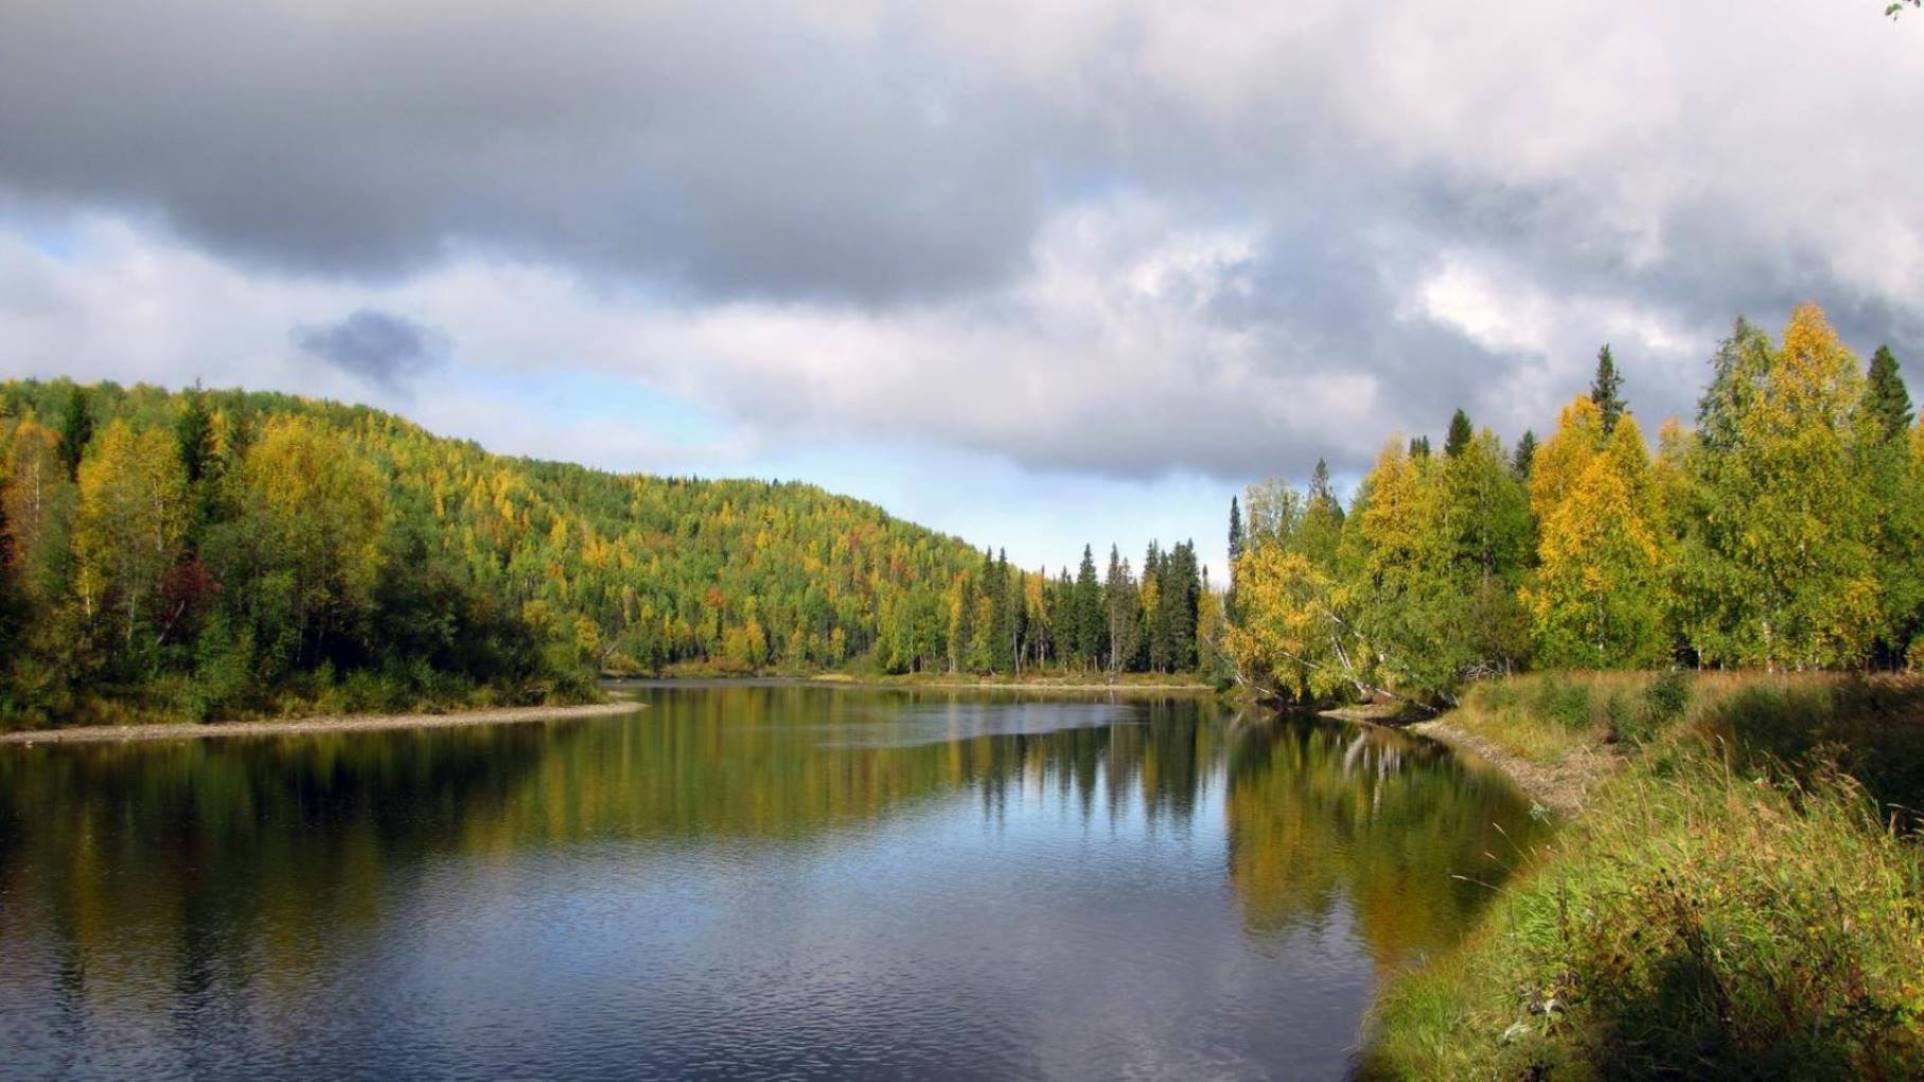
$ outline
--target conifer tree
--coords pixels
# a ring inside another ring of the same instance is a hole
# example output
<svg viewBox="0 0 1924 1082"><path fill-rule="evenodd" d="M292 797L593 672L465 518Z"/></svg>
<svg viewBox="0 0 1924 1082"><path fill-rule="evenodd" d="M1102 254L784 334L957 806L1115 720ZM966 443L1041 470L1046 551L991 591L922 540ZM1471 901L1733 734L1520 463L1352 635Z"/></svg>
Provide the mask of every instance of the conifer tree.
<svg viewBox="0 0 1924 1082"><path fill-rule="evenodd" d="M1459 408L1454 411L1449 424L1445 448L1445 457L1453 459L1459 456L1469 445L1475 435L1470 421L1463 409Z"/></svg>
<svg viewBox="0 0 1924 1082"><path fill-rule="evenodd" d="M205 406L204 395L197 385L186 394L185 403L175 428L179 455L188 485L197 484L203 479L212 449L212 419Z"/></svg>
<svg viewBox="0 0 1924 1082"><path fill-rule="evenodd" d="M1518 442L1514 450L1511 466L1513 474L1517 479L1527 484L1532 474L1538 442L1533 430L1526 430Z"/></svg>
<svg viewBox="0 0 1924 1082"><path fill-rule="evenodd" d="M1113 544L1104 589L1105 617L1107 621L1109 647L1108 666L1111 671L1120 672L1133 667L1137 650L1137 641L1140 629L1139 616L1140 603L1127 561L1121 558L1117 547Z"/></svg>
<svg viewBox="0 0 1924 1082"><path fill-rule="evenodd" d="M1296 547L1312 559L1325 564L1334 563L1341 540L1345 512L1332 486L1326 461L1318 458L1307 487L1298 532L1299 539Z"/></svg>
<svg viewBox="0 0 1924 1082"><path fill-rule="evenodd" d="M1866 414L1877 424L1877 439L1902 445L1907 439L1913 420L1912 402L1899 370L1898 362L1888 346L1880 345L1874 354L1870 365L1864 399Z"/></svg>
<svg viewBox="0 0 1924 1082"><path fill-rule="evenodd" d="M1228 545L1229 581L1228 587L1227 608L1232 617L1235 610L1235 595L1236 565L1244 550L1245 542L1243 519L1237 498L1233 495L1229 518Z"/></svg>
<svg viewBox="0 0 1924 1082"><path fill-rule="evenodd" d="M1614 431L1617 423L1626 411L1627 407L1622 395L1622 378L1614 362L1610 346L1606 343L1599 351L1596 368L1589 397L1598 408L1601 418L1603 435L1607 436Z"/></svg>
<svg viewBox="0 0 1924 1082"><path fill-rule="evenodd" d="M93 419L85 388L74 386L64 408L59 428L61 456L70 479L77 480L81 461L93 435Z"/></svg>
<svg viewBox="0 0 1924 1082"><path fill-rule="evenodd" d="M1893 666L1904 664L1908 644L1924 619L1924 561L1917 556L1924 548L1924 508L1918 507L1923 493L1914 487L1910 445L1913 417L1911 401L1894 354L1884 345L1872 357L1863 400L1866 469L1865 474L1878 523L1876 560L1884 618L1875 650L1877 663Z"/></svg>
<svg viewBox="0 0 1924 1082"><path fill-rule="evenodd" d="M1092 547L1086 544L1075 582L1073 600L1076 629L1076 650L1083 666L1100 665L1105 652L1104 634L1106 621L1102 603L1101 587L1093 557Z"/></svg>

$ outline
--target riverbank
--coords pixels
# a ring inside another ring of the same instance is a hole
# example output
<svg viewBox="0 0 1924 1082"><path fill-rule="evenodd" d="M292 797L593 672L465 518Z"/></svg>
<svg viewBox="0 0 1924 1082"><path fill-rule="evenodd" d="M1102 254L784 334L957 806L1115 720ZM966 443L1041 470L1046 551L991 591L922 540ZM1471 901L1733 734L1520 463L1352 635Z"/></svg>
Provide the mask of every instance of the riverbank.
<svg viewBox="0 0 1924 1082"><path fill-rule="evenodd" d="M1383 1078L1650 1077L1914 1077L1924 1069L1924 868L1912 808L1924 807L1924 685L1914 680L1747 674L1545 674L1477 686L1456 711L1415 728L1485 757L1567 822L1552 842L1510 855L1518 868L1461 946L1387 982L1373 1010L1358 1072Z"/></svg>
<svg viewBox="0 0 1924 1082"><path fill-rule="evenodd" d="M197 724L189 723L80 727L0 733L0 744L103 743L285 735L327 732L357 732L404 729L430 729L586 719L625 714L644 709L642 703L616 702L570 706L499 708L431 714L346 715Z"/></svg>

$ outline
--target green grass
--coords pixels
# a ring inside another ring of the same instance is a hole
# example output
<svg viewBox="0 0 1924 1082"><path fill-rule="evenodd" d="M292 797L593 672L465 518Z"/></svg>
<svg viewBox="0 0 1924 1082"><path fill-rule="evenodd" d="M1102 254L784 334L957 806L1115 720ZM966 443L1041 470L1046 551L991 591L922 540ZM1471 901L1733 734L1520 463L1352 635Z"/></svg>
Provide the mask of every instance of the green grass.
<svg viewBox="0 0 1924 1082"><path fill-rule="evenodd" d="M1905 809L1924 803L1924 686L1913 682L1822 676L1567 674L1530 677L1475 689L1457 724L1551 758L1555 749L1615 743L1625 765L1598 789L1583 815L1527 860L1529 867L1496 897L1478 929L1455 952L1389 982L1373 1012L1363 1074L1398 1078L1659 1077L1897 1078L1924 1075L1924 852Z"/></svg>

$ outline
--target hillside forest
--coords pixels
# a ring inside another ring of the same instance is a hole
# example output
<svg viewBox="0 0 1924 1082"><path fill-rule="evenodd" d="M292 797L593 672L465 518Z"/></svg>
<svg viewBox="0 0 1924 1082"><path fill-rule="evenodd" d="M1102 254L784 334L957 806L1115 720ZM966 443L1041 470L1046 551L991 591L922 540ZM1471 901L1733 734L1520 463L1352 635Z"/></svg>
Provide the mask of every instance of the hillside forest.
<svg viewBox="0 0 1924 1082"><path fill-rule="evenodd" d="M166 716L202 720L264 713L396 709L436 704L562 701L590 695L597 674L853 671L880 673L1185 672L1220 663L1210 645L1221 614L1190 543L1149 547L1138 570L1112 549L1104 572L1091 549L1053 576L805 484L650 477L495 455L376 410L275 394L52 381L0 382L0 728Z"/></svg>
<svg viewBox="0 0 1924 1082"><path fill-rule="evenodd" d="M1457 410L1440 449L1423 437L1388 441L1345 506L1320 462L1304 488L1274 481L1254 486L1230 511L1231 580L1224 643L1240 680L1301 700L1386 695L1428 705L1450 701L1467 681L1526 668L1628 669L1673 666L1781 671L1924 667L1924 436L1891 350L1878 348L1867 367L1844 345L1817 306L1798 307L1777 339L1741 318L1713 354L1693 424L1665 421L1651 438L1624 396L1624 378L1607 346L1600 352L1592 388L1565 406L1547 438L1526 431L1512 448Z"/></svg>

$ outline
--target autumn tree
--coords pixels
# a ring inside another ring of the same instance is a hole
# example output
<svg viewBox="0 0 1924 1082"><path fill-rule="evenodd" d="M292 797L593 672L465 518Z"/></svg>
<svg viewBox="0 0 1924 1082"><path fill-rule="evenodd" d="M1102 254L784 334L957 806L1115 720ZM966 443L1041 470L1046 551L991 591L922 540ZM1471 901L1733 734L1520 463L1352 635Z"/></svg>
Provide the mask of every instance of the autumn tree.
<svg viewBox="0 0 1924 1082"><path fill-rule="evenodd" d="M136 433L126 422L116 419L101 433L96 451L81 463L78 481L78 508L73 539L77 569L75 582L83 610L90 616L111 606L119 614L124 640L131 643L164 574L175 562L187 520L186 483L170 434L154 427Z"/></svg>
<svg viewBox="0 0 1924 1082"><path fill-rule="evenodd" d="M345 441L301 418L285 417L270 420L243 460L237 481L244 514L236 547L253 567L231 567L219 578L233 583L247 578L258 583L256 617L271 621L263 630L281 640L287 658L299 663L321 647L326 635L344 630L351 616L364 608L377 571L378 544L389 510L381 474Z"/></svg>
<svg viewBox="0 0 1924 1082"><path fill-rule="evenodd" d="M4 504L11 540L9 556L20 592L28 599L42 606L53 605L65 596L71 572L72 554L70 532L75 489L61 453L60 436L28 417L16 426L6 449L0 504Z"/></svg>
<svg viewBox="0 0 1924 1082"><path fill-rule="evenodd" d="M1862 407L1865 374L1813 304L1796 310L1778 347L1742 320L1713 360L1713 379L1699 407L1699 453L1694 457L1700 507L1692 522L1684 559L1686 588L1692 591L1690 639L1704 659L1716 663L1802 668L1854 663L1868 650L1882 617L1874 545L1879 532L1874 498L1864 480L1873 429Z"/></svg>
<svg viewBox="0 0 1924 1082"><path fill-rule="evenodd" d="M1647 449L1634 418L1623 414L1600 448L1593 433L1601 428L1601 412L1591 400L1579 399L1564 411L1565 425L1544 445L1545 458L1556 447L1558 468L1568 470L1568 482L1543 488L1539 565L1523 595L1531 610L1541 659L1551 665L1605 668L1642 666L1659 661L1665 652L1661 528Z"/></svg>

